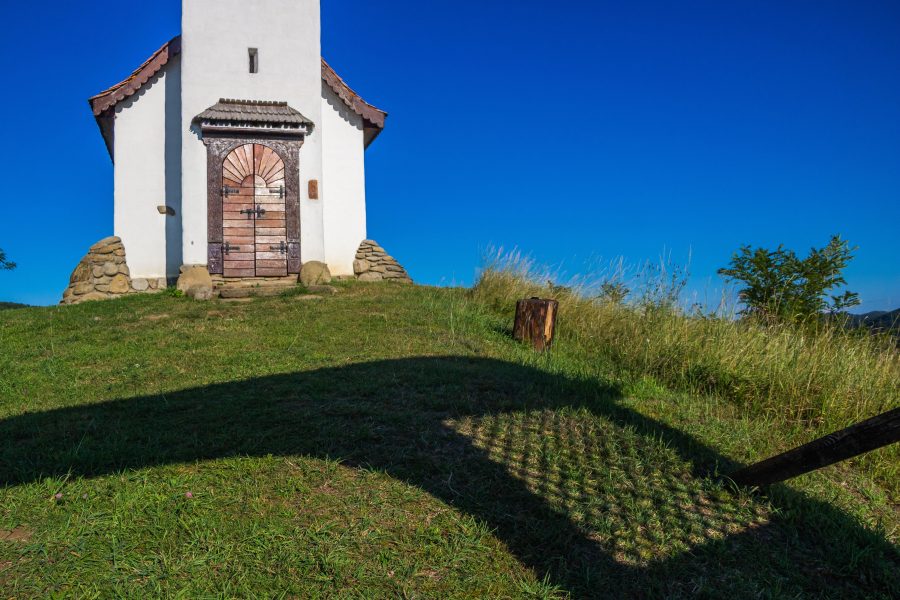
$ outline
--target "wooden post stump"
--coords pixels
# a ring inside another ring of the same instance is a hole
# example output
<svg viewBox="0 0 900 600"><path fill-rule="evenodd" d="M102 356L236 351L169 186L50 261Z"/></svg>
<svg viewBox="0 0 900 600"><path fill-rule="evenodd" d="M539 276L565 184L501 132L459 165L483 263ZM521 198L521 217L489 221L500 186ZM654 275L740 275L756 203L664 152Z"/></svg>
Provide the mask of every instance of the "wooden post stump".
<svg viewBox="0 0 900 600"><path fill-rule="evenodd" d="M517 304L514 332L514 338L519 341L527 341L531 343L536 351L542 352L550 348L554 341L556 330L556 322L559 305L558 301L534 298L526 300L521 300Z"/></svg>

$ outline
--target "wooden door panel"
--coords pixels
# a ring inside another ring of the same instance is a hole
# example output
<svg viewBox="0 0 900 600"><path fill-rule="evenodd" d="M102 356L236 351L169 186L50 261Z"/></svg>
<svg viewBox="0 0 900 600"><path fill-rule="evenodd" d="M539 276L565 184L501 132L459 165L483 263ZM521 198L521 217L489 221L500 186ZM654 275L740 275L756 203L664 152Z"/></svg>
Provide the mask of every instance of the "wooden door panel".
<svg viewBox="0 0 900 600"><path fill-rule="evenodd" d="M248 227L245 221L241 222L235 221L223 223L226 238L235 237L255 237L255 230L252 224ZM225 241L231 241L230 239Z"/></svg>
<svg viewBox="0 0 900 600"><path fill-rule="evenodd" d="M288 247L285 214L285 198L284 163L281 157L271 149L261 144L244 144L231 152L223 162L223 178L226 189L223 194L223 236L224 248L230 249L223 255L224 273L226 277L287 276Z"/></svg>
<svg viewBox="0 0 900 600"><path fill-rule="evenodd" d="M278 236L283 239L286 239L286 235L287 231L286 228L274 228L264 227L263 224L259 224L256 229L256 234L262 236Z"/></svg>
<svg viewBox="0 0 900 600"><path fill-rule="evenodd" d="M273 245L278 246L281 242L285 242L285 236L265 236L259 235L259 231L257 230L256 242L257 246Z"/></svg>
<svg viewBox="0 0 900 600"><path fill-rule="evenodd" d="M256 219L260 226L266 226L265 223L279 222L283 222L285 218L284 205L263 204L259 205L256 205L266 212Z"/></svg>
<svg viewBox="0 0 900 600"><path fill-rule="evenodd" d="M250 246L242 247L236 250L232 249L224 255L224 262L232 262L250 261L254 260L255 254L255 249L251 244Z"/></svg>
<svg viewBox="0 0 900 600"><path fill-rule="evenodd" d="M230 212L224 214L233 215L237 215L229 218L223 218L223 223L232 228L243 228L254 229L255 227L254 219L248 219L246 214Z"/></svg>
<svg viewBox="0 0 900 600"><path fill-rule="evenodd" d="M256 256L257 260L275 260L284 261L286 266L286 254L283 254L278 251L273 249L271 250L264 251L265 246L257 245Z"/></svg>
<svg viewBox="0 0 900 600"><path fill-rule="evenodd" d="M284 277L287 275L286 268L267 268L256 266L256 277Z"/></svg>
<svg viewBox="0 0 900 600"><path fill-rule="evenodd" d="M271 260L261 259L256 261L256 266L262 268L276 268L280 269L283 265L283 261L279 259L277 260Z"/></svg>
<svg viewBox="0 0 900 600"><path fill-rule="evenodd" d="M254 248L255 240L252 231L248 237L231 237L229 241L231 244L236 245L242 248L247 248L247 252L252 252L256 250L250 250Z"/></svg>
<svg viewBox="0 0 900 600"><path fill-rule="evenodd" d="M254 149L255 181L257 186L255 200L258 207L265 212L258 216L255 223L256 251L256 268L259 276L287 276L287 243L286 235L268 233L273 229L278 230L285 229L284 162L272 149L262 145L256 145Z"/></svg>
<svg viewBox="0 0 900 600"><path fill-rule="evenodd" d="M283 212L284 206L281 204L281 211L269 210L267 209L265 214L256 220L257 226L268 227L272 227L283 226L285 221L285 213Z"/></svg>

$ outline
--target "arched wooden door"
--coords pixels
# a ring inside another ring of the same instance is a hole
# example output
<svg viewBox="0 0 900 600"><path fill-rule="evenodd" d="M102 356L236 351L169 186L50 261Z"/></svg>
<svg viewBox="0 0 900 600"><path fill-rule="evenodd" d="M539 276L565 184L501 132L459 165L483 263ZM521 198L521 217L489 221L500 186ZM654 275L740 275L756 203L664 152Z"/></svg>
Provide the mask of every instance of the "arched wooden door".
<svg viewBox="0 0 900 600"><path fill-rule="evenodd" d="M223 196L223 260L225 277L288 276L288 251L285 206L285 164L276 152L263 144L245 144L235 149L225 158L223 166L224 191Z"/></svg>

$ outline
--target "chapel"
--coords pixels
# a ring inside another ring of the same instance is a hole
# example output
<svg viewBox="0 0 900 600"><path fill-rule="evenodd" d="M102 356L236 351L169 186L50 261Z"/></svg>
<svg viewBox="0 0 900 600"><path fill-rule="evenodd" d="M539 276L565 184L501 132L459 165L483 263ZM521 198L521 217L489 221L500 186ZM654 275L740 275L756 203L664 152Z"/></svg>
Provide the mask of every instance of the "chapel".
<svg viewBox="0 0 900 600"><path fill-rule="evenodd" d="M187 265L205 267L211 275L227 279L288 277L297 275L306 262L325 263L334 276L359 276L360 264L375 244L367 239L365 168L365 151L384 130L387 113L364 101L321 56L320 0L183 0L181 34L164 44L126 79L88 100L114 165L114 236L127 252L127 274L133 281L172 282Z"/></svg>

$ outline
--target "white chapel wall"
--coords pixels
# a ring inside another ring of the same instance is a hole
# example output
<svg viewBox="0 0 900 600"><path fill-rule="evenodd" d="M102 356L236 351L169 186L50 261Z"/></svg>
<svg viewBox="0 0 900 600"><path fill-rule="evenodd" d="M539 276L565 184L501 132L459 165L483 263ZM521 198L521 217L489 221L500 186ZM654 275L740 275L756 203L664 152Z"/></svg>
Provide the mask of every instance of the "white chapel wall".
<svg viewBox="0 0 900 600"><path fill-rule="evenodd" d="M366 215L364 134L362 118L348 108L326 84L322 89L323 177L321 191L324 214L325 259L334 275L352 275L354 258L360 244L366 237Z"/></svg>
<svg viewBox="0 0 900 600"><path fill-rule="evenodd" d="M177 73L173 78L171 69L167 68L159 73L136 94L116 106L114 145L114 233L123 240L132 277L139 278L161 278L167 276L167 217L160 214L157 207L167 203L166 174L166 121L167 85L177 86Z"/></svg>
<svg viewBox="0 0 900 600"><path fill-rule="evenodd" d="M207 152L197 132L188 128L194 117L223 98L250 100L285 101L315 123L315 130L306 140L300 152L300 173L301 249L303 261L325 259L322 201L309 200L307 180L322 180L322 142L321 57L319 0L184 0L182 12L182 116L183 122L182 167L183 257L185 264L207 264ZM257 48L259 52L259 73L249 73L248 48Z"/></svg>

